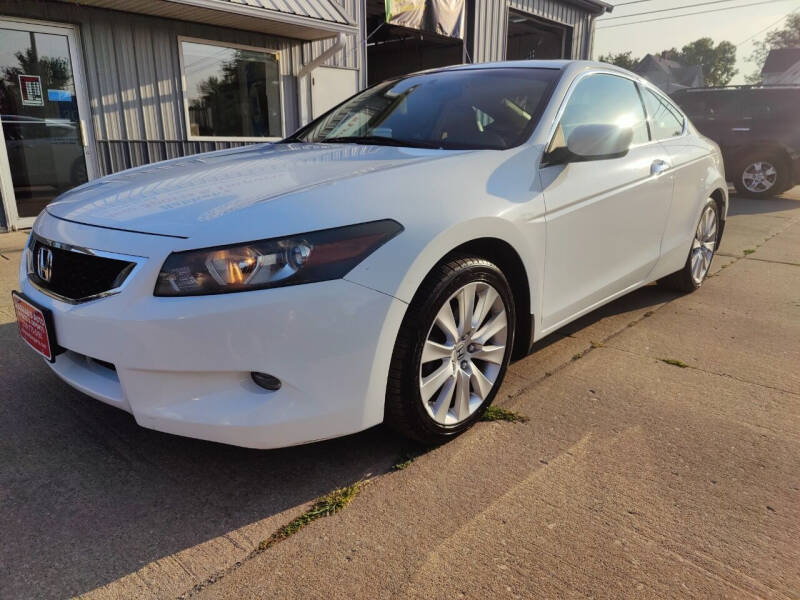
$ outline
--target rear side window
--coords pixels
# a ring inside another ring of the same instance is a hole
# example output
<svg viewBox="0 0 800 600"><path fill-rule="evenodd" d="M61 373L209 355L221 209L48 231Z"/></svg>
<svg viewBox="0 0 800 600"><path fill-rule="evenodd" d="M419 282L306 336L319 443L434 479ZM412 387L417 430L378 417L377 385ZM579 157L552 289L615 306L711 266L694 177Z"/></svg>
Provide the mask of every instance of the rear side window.
<svg viewBox="0 0 800 600"><path fill-rule="evenodd" d="M694 121L728 119L741 119L742 92L737 90L720 90L718 91L691 91L678 95L675 99L686 114Z"/></svg>
<svg viewBox="0 0 800 600"><path fill-rule="evenodd" d="M749 91L747 99L744 103L743 112L746 117L772 119L788 119L795 120L800 106L800 90L776 89L754 89Z"/></svg>
<svg viewBox="0 0 800 600"><path fill-rule="evenodd" d="M631 127L633 131L632 145L649 142L645 112L634 82L626 78L613 75L593 74L579 81L572 93L565 108L560 124L564 139L568 139L571 132L576 126L588 124L612 124L624 127Z"/></svg>
<svg viewBox="0 0 800 600"><path fill-rule="evenodd" d="M649 119L651 132L652 136L654 140L662 140L681 135L684 127L684 117L673 105L664 98L647 88L643 88L643 95Z"/></svg>

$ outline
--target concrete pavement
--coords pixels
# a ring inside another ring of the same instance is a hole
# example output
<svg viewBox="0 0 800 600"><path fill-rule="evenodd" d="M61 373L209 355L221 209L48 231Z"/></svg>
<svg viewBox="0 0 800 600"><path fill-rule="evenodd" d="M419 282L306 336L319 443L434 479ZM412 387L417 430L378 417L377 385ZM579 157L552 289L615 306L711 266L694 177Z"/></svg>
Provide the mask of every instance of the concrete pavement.
<svg viewBox="0 0 800 600"><path fill-rule="evenodd" d="M130 416L71 391L17 340L8 300L0 304L0 532L0 596L45 598L85 593L89 598L174 597L225 573L193 596L204 598L355 598L746 597L798 598L800 592L800 305L800 187L783 198L759 201L735 197L721 253L714 261L714 274L696 294L680 296L649 286L603 308L538 344L537 352L514 364L496 402L532 418L525 424L483 423L453 442L422 455L403 471L391 471L408 444L381 427L337 441L278 451L249 451L164 435L138 428ZM252 550L324 493L366 477L372 481L344 512L315 522L266 551L249 558ZM14 282L14 241L0 236L0 281L5 299ZM683 369L663 360L684 362Z"/></svg>

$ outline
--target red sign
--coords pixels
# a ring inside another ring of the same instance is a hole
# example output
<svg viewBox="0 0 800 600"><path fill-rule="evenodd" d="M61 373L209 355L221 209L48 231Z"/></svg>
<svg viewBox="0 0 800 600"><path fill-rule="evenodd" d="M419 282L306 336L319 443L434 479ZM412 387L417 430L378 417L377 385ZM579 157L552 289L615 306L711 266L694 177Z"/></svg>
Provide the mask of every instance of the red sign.
<svg viewBox="0 0 800 600"><path fill-rule="evenodd" d="M23 106L44 106L43 94L40 75L19 74L18 78L21 98Z"/></svg>
<svg viewBox="0 0 800 600"><path fill-rule="evenodd" d="M42 309L40 309L16 294L12 293L13 300L20 334L23 340L29 344L36 351L49 360L53 360L52 350L51 346L46 317Z"/></svg>

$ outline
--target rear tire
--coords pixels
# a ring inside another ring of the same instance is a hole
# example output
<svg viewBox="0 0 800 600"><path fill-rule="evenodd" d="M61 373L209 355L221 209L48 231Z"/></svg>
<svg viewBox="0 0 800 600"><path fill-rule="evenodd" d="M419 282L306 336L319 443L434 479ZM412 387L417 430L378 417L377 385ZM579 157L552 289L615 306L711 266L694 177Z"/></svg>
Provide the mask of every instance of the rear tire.
<svg viewBox="0 0 800 600"><path fill-rule="evenodd" d="M509 283L500 269L488 260L473 256L453 256L437 265L424 281L407 311L399 331L392 356L386 395L385 422L404 436L425 444L440 444L470 429L493 400L502 382L513 350L516 315L513 296Z"/></svg>
<svg viewBox="0 0 800 600"><path fill-rule="evenodd" d="M719 208L714 199L709 198L704 207L697 225L691 248L684 267L675 273L658 280L659 285L666 288L688 293L694 291L700 287L706 278L719 243L721 227L720 222Z"/></svg>
<svg viewBox="0 0 800 600"><path fill-rule="evenodd" d="M776 153L767 151L749 153L739 161L739 167L735 170L734 186L739 194L755 198L764 198L773 196L781 193L789 187L790 174L789 167L786 160Z"/></svg>

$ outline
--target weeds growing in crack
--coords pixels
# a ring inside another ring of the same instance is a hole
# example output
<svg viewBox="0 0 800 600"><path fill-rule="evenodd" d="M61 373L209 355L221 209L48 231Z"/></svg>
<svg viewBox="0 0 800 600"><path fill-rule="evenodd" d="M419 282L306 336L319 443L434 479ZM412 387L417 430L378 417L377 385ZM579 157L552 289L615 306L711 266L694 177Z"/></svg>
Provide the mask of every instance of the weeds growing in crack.
<svg viewBox="0 0 800 600"><path fill-rule="evenodd" d="M689 368L689 365L679 360L675 359L663 358L658 359L667 364L681 368Z"/></svg>
<svg viewBox="0 0 800 600"><path fill-rule="evenodd" d="M398 458L398 462L393 465L393 470L403 470L409 466L419 457L425 453L428 450L424 448L414 448L416 449L405 450Z"/></svg>
<svg viewBox="0 0 800 600"><path fill-rule="evenodd" d="M492 405L488 407L481 417L481 421L491 422L496 421L505 421L515 423L524 423L530 421L529 417L508 409Z"/></svg>
<svg viewBox="0 0 800 600"><path fill-rule="evenodd" d="M331 516L347 507L362 490L369 480L361 480L349 486L337 489L318 499L314 503L309 509L273 533L268 539L261 542L249 554L246 558L223 570L213 574L205 580L195 585L187 592L179 596L177 600L185 600L192 597L212 584L216 583L254 557L296 533L304 527L319 518Z"/></svg>
<svg viewBox="0 0 800 600"><path fill-rule="evenodd" d="M344 509L360 492L365 482L360 481L351 485L336 490L318 499L307 511L273 533L267 540L263 540L258 546L258 551L263 551L291 536L310 523L319 518L330 516Z"/></svg>

